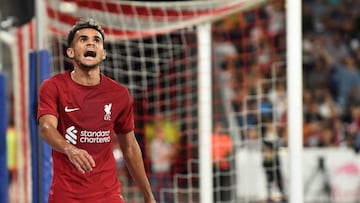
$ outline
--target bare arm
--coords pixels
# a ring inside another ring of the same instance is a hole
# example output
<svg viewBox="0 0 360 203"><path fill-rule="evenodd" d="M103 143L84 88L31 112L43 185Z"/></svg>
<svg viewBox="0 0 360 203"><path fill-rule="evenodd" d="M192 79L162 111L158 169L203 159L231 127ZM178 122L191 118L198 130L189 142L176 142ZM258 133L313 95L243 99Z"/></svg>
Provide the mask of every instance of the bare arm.
<svg viewBox="0 0 360 203"><path fill-rule="evenodd" d="M57 131L58 120L55 116L51 115L44 115L39 118L39 125L42 137L53 149L59 152L66 154L71 163L78 169L81 173L90 172L95 165L94 161L87 151L78 148L71 144L67 142L61 134Z"/></svg>
<svg viewBox="0 0 360 203"><path fill-rule="evenodd" d="M123 153L125 159L126 165L132 177L140 188L144 196L145 203L153 203L155 202L148 179L146 175L140 148L135 138L134 132L133 131L126 134L121 134L117 135L119 141L120 147Z"/></svg>

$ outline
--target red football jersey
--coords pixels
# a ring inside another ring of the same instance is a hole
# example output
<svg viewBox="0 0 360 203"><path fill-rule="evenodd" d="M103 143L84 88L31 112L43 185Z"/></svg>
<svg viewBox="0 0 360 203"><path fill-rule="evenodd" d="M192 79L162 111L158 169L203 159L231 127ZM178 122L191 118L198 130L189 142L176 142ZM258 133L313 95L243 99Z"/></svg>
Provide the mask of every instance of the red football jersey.
<svg viewBox="0 0 360 203"><path fill-rule="evenodd" d="M68 203L75 202L123 202L120 200L121 192L120 185L116 173L116 165L112 151L113 148L112 141L116 133L128 133L134 129L134 122L132 102L129 92L126 87L116 82L105 75L101 74L101 80L100 84L93 86L85 86L78 84L71 79L70 72L64 72L53 77L43 82L40 88L39 95L38 119L43 115L48 114L55 115L58 119L58 130L68 142L79 148L87 150L94 160L96 165L94 169L89 173L81 174L68 159L66 155L53 150L52 154L54 170L49 198L49 202L64 202Z"/></svg>

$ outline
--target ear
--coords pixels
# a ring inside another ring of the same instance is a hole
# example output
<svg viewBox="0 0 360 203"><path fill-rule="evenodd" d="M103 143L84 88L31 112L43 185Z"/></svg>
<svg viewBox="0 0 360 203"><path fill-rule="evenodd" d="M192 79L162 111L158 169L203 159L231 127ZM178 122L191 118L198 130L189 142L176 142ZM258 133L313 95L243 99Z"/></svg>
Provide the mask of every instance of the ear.
<svg viewBox="0 0 360 203"><path fill-rule="evenodd" d="M66 52L68 57L72 59L74 58L74 52L73 48L67 48Z"/></svg>
<svg viewBox="0 0 360 203"><path fill-rule="evenodd" d="M106 50L103 50L103 53L102 60L105 60L106 58L107 53Z"/></svg>

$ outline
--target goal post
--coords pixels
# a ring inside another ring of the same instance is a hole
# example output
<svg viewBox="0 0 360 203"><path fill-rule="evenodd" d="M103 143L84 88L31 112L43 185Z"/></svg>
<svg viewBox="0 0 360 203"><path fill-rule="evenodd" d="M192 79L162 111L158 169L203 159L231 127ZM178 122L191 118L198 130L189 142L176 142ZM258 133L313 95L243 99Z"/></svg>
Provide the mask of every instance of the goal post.
<svg viewBox="0 0 360 203"><path fill-rule="evenodd" d="M303 86L302 73L302 33L301 21L302 11L301 1L297 1L287 0L287 67L289 67L287 73L287 84L288 110L288 120L287 120L289 139L288 143L291 161L290 164L290 203L303 203L303 179L302 164L303 156L302 152L303 144L303 104L302 90Z"/></svg>
<svg viewBox="0 0 360 203"><path fill-rule="evenodd" d="M200 139L199 146L199 155L200 163L199 161L200 173L200 197L201 203L213 202L213 183L212 179L207 177L213 177L212 170L211 142L211 138L213 129L212 124L212 89L211 85L212 81L212 67L210 58L211 58L211 23L205 23L198 26L198 39L199 54L198 58L199 62L198 66L198 85L199 99L198 103L199 111L199 135Z"/></svg>

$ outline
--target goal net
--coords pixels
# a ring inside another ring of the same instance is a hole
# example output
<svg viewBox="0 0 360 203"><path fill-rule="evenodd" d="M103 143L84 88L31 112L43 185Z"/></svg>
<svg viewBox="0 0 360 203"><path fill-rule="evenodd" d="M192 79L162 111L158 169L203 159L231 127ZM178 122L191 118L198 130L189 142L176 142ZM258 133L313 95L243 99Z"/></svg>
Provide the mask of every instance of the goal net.
<svg viewBox="0 0 360 203"><path fill-rule="evenodd" d="M150 2L98 0L82 1L46 0L45 46L51 53L52 74L71 68L69 59L65 57L66 41L67 32L76 21L82 18L94 18L102 24L106 34L105 48L107 52L107 58L102 65L101 71L129 88L134 100L137 137L142 149L146 168L154 193L159 202L199 202L203 194L208 192L214 202L250 202L273 198L280 198L286 194L281 162L281 150L286 144L285 112L286 108L285 83L285 12L283 0L272 1L256 0L229 0ZM118 147L114 142L114 154L117 161L125 199L129 202L142 202L142 195L129 176ZM203 44L199 28L205 24L210 25L208 43ZM210 190L206 191L201 181L209 178ZM201 84L203 75L208 75L211 83ZM209 92L212 97L208 100L203 100L203 92ZM201 111L208 107L208 116L202 116ZM202 124L202 121L210 121L208 126ZM209 66L200 69L201 63ZM204 153L203 149L207 149L209 153ZM203 169L203 165L211 167Z"/></svg>

